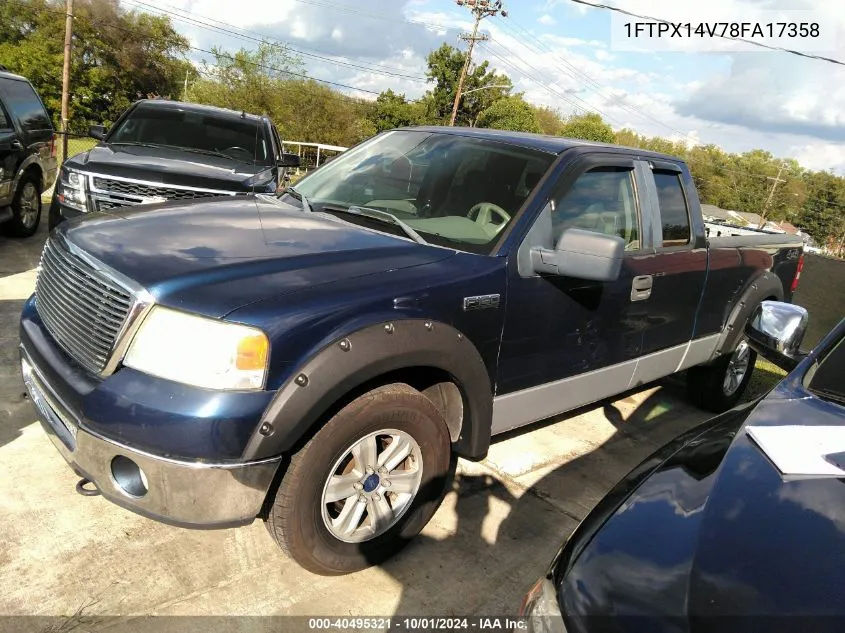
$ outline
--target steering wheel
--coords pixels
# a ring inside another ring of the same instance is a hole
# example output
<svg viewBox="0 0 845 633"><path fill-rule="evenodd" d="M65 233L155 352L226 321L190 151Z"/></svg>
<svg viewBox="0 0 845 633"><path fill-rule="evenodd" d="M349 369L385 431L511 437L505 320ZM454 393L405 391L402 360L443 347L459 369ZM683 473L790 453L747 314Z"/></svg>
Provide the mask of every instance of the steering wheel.
<svg viewBox="0 0 845 633"><path fill-rule="evenodd" d="M494 237L503 230L507 223L511 220L511 216L498 205L488 202L480 202L471 207L468 213L468 218L473 219L478 224L489 234ZM494 214L500 217L502 221L499 223L495 223L491 220Z"/></svg>

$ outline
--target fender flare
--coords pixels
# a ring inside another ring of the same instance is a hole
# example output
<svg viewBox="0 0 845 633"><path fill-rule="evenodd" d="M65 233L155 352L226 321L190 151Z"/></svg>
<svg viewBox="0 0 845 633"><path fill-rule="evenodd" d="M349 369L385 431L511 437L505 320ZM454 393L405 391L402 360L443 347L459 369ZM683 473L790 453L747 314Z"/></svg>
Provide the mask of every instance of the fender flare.
<svg viewBox="0 0 845 633"><path fill-rule="evenodd" d="M757 306L763 301L773 296L777 301L782 301L784 297L784 291L782 283L777 275L769 271L764 271L747 282L745 288L728 316L713 354L713 360L733 350L744 333L745 324L752 315Z"/></svg>
<svg viewBox="0 0 845 633"><path fill-rule="evenodd" d="M44 184L44 175L43 170L38 162L36 155L32 154L26 157L18 167L13 182L12 188L13 196L17 192L21 180L25 172L33 165L37 167L39 172L38 185L38 193L41 194L45 191Z"/></svg>
<svg viewBox="0 0 845 633"><path fill-rule="evenodd" d="M316 426L331 407L347 394L374 378L392 371L417 367L432 367L448 373L457 385L463 397L463 421L459 437L453 446L456 453L467 458L478 460L486 456L490 440L492 420L492 386L486 367L476 347L466 336L448 324L424 319L401 319L371 325L335 339L300 366L278 390L245 448L243 460L255 460L291 452L302 439L315 432Z"/></svg>

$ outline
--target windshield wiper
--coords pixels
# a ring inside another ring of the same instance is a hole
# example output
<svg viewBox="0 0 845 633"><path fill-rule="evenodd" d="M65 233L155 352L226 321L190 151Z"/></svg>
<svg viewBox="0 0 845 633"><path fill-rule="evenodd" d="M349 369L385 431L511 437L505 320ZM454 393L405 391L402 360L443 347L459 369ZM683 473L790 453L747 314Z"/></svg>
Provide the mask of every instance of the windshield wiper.
<svg viewBox="0 0 845 633"><path fill-rule="evenodd" d="M314 212L313 207L305 195L298 191L293 187L286 187L279 195L284 193L288 193L292 194L294 198L298 197L303 206L303 210L310 212Z"/></svg>
<svg viewBox="0 0 845 633"><path fill-rule="evenodd" d="M397 226L403 230L407 236L416 242L422 244L428 244L414 229L398 218L388 212L367 207L363 207L352 205L346 208L324 205L322 210L327 210L331 212L344 213L365 217L381 221Z"/></svg>

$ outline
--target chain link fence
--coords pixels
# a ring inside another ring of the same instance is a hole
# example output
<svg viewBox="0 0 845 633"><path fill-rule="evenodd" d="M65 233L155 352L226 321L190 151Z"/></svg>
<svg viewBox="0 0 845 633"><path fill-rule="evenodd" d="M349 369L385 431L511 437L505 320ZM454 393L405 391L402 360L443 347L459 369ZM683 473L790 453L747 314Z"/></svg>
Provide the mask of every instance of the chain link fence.
<svg viewBox="0 0 845 633"><path fill-rule="evenodd" d="M57 156L59 165L63 164L65 157L69 158L82 152L90 150L98 141L95 139L86 135L82 135L78 134L57 132L56 137ZM67 136L67 156L64 155L64 137Z"/></svg>

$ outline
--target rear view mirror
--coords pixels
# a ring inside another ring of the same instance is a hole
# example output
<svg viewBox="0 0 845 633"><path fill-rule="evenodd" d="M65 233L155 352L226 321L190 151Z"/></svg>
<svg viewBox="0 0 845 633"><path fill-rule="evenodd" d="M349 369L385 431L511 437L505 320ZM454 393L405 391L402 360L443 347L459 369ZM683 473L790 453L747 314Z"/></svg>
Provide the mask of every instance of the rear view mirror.
<svg viewBox="0 0 845 633"><path fill-rule="evenodd" d="M799 350L807 327L808 319L808 311L801 306L775 301L765 301L758 306L746 325L745 330L749 345L762 356L784 370L789 371L795 368L806 355Z"/></svg>
<svg viewBox="0 0 845 633"><path fill-rule="evenodd" d="M625 240L621 237L572 228L564 231L554 250L537 247L531 250L532 265L535 272L564 276L587 280L602 281L613 281L618 279L624 255Z"/></svg>
<svg viewBox="0 0 845 633"><path fill-rule="evenodd" d="M93 125L88 128L88 135L98 140L104 140L106 133L106 128L102 125Z"/></svg>
<svg viewBox="0 0 845 633"><path fill-rule="evenodd" d="M282 153L280 160L278 162L278 167L299 167L301 163L299 155L292 153Z"/></svg>

